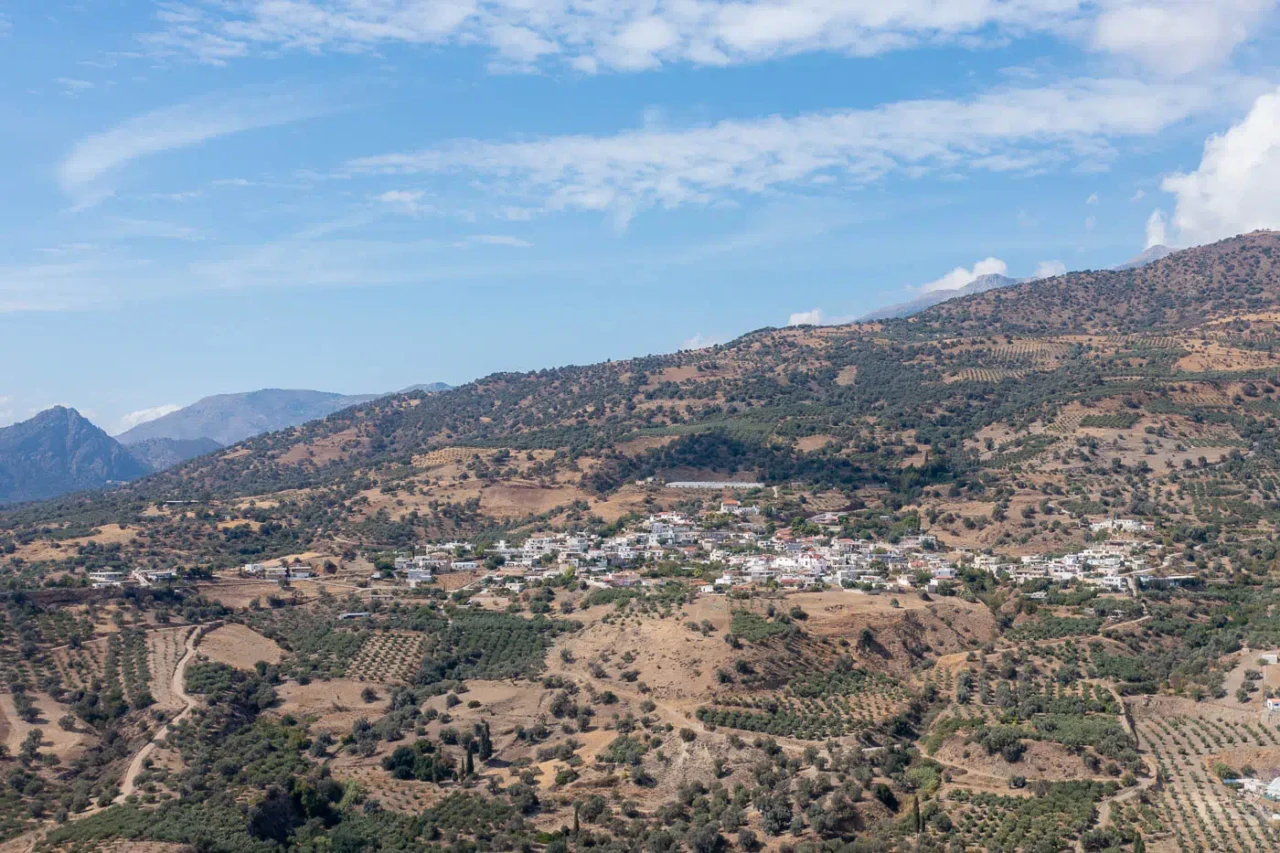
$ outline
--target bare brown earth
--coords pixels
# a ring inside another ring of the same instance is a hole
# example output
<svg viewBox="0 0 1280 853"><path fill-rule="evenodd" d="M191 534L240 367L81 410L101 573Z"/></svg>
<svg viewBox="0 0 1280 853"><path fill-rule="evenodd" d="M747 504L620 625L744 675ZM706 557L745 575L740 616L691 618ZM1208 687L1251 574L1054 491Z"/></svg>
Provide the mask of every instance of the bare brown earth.
<svg viewBox="0 0 1280 853"><path fill-rule="evenodd" d="M287 714L314 719L313 727L339 735L349 732L353 723L362 718L373 720L383 715L389 707L389 693L385 690L378 690L379 698L373 702L365 702L360 693L371 685L356 680L334 679L327 681L316 681L306 685L301 685L291 681L284 684L278 691L282 703L273 711L281 715Z"/></svg>
<svg viewBox="0 0 1280 853"><path fill-rule="evenodd" d="M57 721L70 712L69 708L56 702L49 696L39 693L30 694L40 712L40 719L33 724L18 718L11 693L0 693L0 728L7 729L5 743L11 755L16 755L31 731L38 729L42 734L42 752L50 752L65 762L90 740L92 736L85 732L82 724L78 724L75 731L68 731L59 726Z"/></svg>
<svg viewBox="0 0 1280 853"><path fill-rule="evenodd" d="M201 655L212 661L224 663L242 669L252 669L259 660L273 665L280 662L285 653L275 642L243 625L231 623L218 628L204 636L199 647Z"/></svg>
<svg viewBox="0 0 1280 853"><path fill-rule="evenodd" d="M147 636L148 648L148 665L151 675L151 693L158 707L166 709L182 709L186 703L173 691L173 678L179 663L185 652L185 644L188 636L195 628L188 626L166 629L149 632Z"/></svg>
<svg viewBox="0 0 1280 853"><path fill-rule="evenodd" d="M125 544L133 541L140 531L136 528L128 525L107 524L102 526L94 535L56 540L38 539L19 547L12 555L26 561L61 560L73 556L85 545L102 545Z"/></svg>
<svg viewBox="0 0 1280 853"><path fill-rule="evenodd" d="M969 771L999 780L1006 780L1013 775L1021 775L1031 779L1041 779L1055 781L1091 778L1091 774L1080 757L1071 754L1058 745L1040 741L1025 741L1026 750L1023 759L1017 763L1007 762L998 755L988 755L984 747L974 744L965 744L965 737L956 737L947 741L932 757L944 763L961 767Z"/></svg>

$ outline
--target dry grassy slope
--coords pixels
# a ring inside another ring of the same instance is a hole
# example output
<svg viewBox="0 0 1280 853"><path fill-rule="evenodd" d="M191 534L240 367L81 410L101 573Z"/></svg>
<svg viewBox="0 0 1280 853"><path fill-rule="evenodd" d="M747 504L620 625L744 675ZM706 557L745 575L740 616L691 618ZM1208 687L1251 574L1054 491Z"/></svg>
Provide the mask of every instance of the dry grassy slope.
<svg viewBox="0 0 1280 853"><path fill-rule="evenodd" d="M450 707L444 695L428 699L428 707L450 714L449 722L431 722L427 731L434 738L447 726L464 730L481 721L491 725L497 753L490 773L505 779L509 763L529 759L547 802L613 791L650 809L676 795L680 786L693 781L712 784L717 760L723 762L722 785L749 782L760 755L754 750L732 745L738 735L754 740L750 733L700 724L695 713L724 691L749 688L719 683L716 670L736 672L735 661L744 661L772 686L750 687L763 694L779 693L798 673L820 672L840 655L851 656L856 666L892 675L909 690L919 685L921 679L905 646L927 637L932 657L989 639L993 625L986 607L957 600L933 603L906 596L895 607L888 597L869 597L839 591L793 595L774 603L804 608L803 635L792 642L745 643L737 650L725 642L734 606L766 607L763 601L734 605L720 597L701 597L668 616L622 614L612 605L573 610L573 618L584 624L582 630L560 636L545 660L552 687L541 682L469 680L460 704ZM319 716L314 726L341 734L361 715L374 719L387 711L386 689L378 686L379 699L369 704L358 693L370 683L336 680L301 687L291 684L282 689L283 704L271 713ZM596 759L619 735L615 720L628 717L653 719L652 732L662 733L664 724L694 733L692 739L665 734L662 749L669 760L661 763L650 753L645 762L657 778L653 788L632 783L628 768L596 763ZM386 743L373 758L339 757L332 770L338 779L356 779L392 809L414 813L440 795L429 783L391 781L376 762L398 744ZM575 685L574 701L588 705L588 697L613 693L613 702L598 705L591 728L566 735L550 712L553 699L567 684ZM569 765L544 753L571 741L577 742L578 776L569 782L557 782L557 775ZM531 728L540 721L551 723L549 738L534 744L517 737L518 727ZM862 628L871 628L884 647L884 654L856 649ZM782 736L776 739L788 754L798 755L813 742ZM866 742L854 735L836 740L848 747L861 748ZM549 808L544 818L558 826L566 812ZM714 630L706 634L688 629L688 623L710 623ZM566 598L581 602L581 595L570 592Z"/></svg>
<svg viewBox="0 0 1280 853"><path fill-rule="evenodd" d="M919 324L959 324L962 328L987 329L993 323L1025 330L1050 331L1074 330L1139 332L1161 327L1187 327L1201 324L1206 318L1242 314L1275 305L1280 292L1280 232L1262 231L1177 253L1151 264L1134 270L1081 272L1009 287L938 305L917 316Z"/></svg>
<svg viewBox="0 0 1280 853"><path fill-rule="evenodd" d="M625 484L639 474L747 473L873 495L887 484L938 515L937 532L958 544L988 547L1012 537L1030 551L1063 541L1064 533L1025 525L1022 513L1050 495L1075 489L1082 500L1117 491L1113 506L1158 498L1165 513L1196 517L1214 511L1202 498L1218 488L1187 490L1168 475L1187 464L1215 466L1253 444L1258 431L1274 428L1276 388L1264 381L1280 374L1272 342L1280 342L1280 285L1271 259L1280 235L1259 233L1180 253L1138 271L1081 273L943 304L907 322L760 331L707 350L522 374L497 374L442 395L385 398L298 428L261 437L102 496L70 498L0 517L0 529L124 521L140 533L122 546L126 554L212 555L220 544L192 534L201 521L191 509L155 511L150 500L202 498L218 515L219 529L274 520L298 532L292 550L331 541L388 542L387 524L406 524L412 538L447 537L539 517L552 523L573 523L576 503L607 519L666 502ZM27 535L18 542L24 559L57 561L84 552L87 539L57 550ZM973 492L963 486L980 471L990 482L1010 489L1009 520L989 523L996 489ZM1096 470L1116 458L1127 470L1152 467L1158 494L1136 494L1125 473ZM720 429L729 440L690 449L691 435ZM1240 500L1262 507L1267 499L1260 483ZM1255 466L1264 479L1271 476L1268 460ZM931 477L941 488L919 492Z"/></svg>

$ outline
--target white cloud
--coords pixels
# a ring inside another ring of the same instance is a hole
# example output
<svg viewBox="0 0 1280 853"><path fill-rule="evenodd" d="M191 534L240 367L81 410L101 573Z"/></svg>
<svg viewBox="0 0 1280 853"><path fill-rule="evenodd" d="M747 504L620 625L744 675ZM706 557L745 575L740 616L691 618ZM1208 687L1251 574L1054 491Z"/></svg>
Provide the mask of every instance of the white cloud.
<svg viewBox="0 0 1280 853"><path fill-rule="evenodd" d="M132 295L153 295L172 291L173 279L153 264L96 251L94 247L80 249L65 245L47 254L54 258L53 262L0 266L0 314L23 311L50 311L76 309L102 303L114 297L121 282L127 282Z"/></svg>
<svg viewBox="0 0 1280 853"><path fill-rule="evenodd" d="M1064 262L1057 260L1049 260L1045 261L1041 261L1037 266L1032 278L1037 279L1042 279L1055 277L1063 275L1067 272L1067 268Z"/></svg>
<svg viewBox="0 0 1280 853"><path fill-rule="evenodd" d="M681 343L680 350L699 350L726 343L731 336L720 334L703 335L702 333L698 333L686 339Z"/></svg>
<svg viewBox="0 0 1280 853"><path fill-rule="evenodd" d="M154 111L128 120L110 129L90 136L77 143L58 169L58 179L64 191L81 205L92 204L110 193L101 184L103 178L140 158L203 143L215 138L244 131L289 123L329 112L313 96L269 87L258 87L214 96Z"/></svg>
<svg viewBox="0 0 1280 853"><path fill-rule="evenodd" d="M1084 227L1087 232L1092 232L1096 226L1097 221L1095 216L1088 216L1084 222Z"/></svg>
<svg viewBox="0 0 1280 853"><path fill-rule="evenodd" d="M534 244L528 240L508 235L486 234L469 235L462 244L477 244L493 246L516 248L531 248Z"/></svg>
<svg viewBox="0 0 1280 853"><path fill-rule="evenodd" d="M181 406L174 404L164 404L155 407L134 411L123 416L118 424L117 435L141 424L152 421L181 409Z"/></svg>
<svg viewBox="0 0 1280 853"><path fill-rule="evenodd" d="M16 411L13 406L13 399L7 396L0 396L0 428L13 424L17 419Z"/></svg>
<svg viewBox="0 0 1280 853"><path fill-rule="evenodd" d="M64 94L71 96L77 96L83 92L94 88L95 84L89 81L64 77L60 77L53 80L57 85L63 89Z"/></svg>
<svg viewBox="0 0 1280 853"><path fill-rule="evenodd" d="M1166 73L1183 74L1224 61L1237 46L1248 39L1252 28L1274 9L1276 0L1111 0L1100 5L1104 8L1096 21L1093 34L1093 46L1104 51L1136 58L1149 67Z"/></svg>
<svg viewBox="0 0 1280 853"><path fill-rule="evenodd" d="M108 236L120 239L145 238L191 241L201 239L202 235L197 228L161 221L126 218L116 219L110 229Z"/></svg>
<svg viewBox="0 0 1280 853"><path fill-rule="evenodd" d="M373 51L386 44L485 44L499 56L498 67L529 67L550 56L585 74L606 70L635 71L672 63L721 66L820 51L866 57L919 46L953 45L980 47L1044 33L1138 60L1161 71L1180 73L1220 61L1249 36L1275 0L874 0L447 0L187 0L160 5L158 30L142 36L153 53L188 55L212 64L285 50L350 52Z"/></svg>
<svg viewBox="0 0 1280 853"><path fill-rule="evenodd" d="M1138 188L1130 198L1130 202L1136 202L1141 200L1146 197L1146 191L1140 188Z"/></svg>
<svg viewBox="0 0 1280 853"><path fill-rule="evenodd" d="M1172 220L1179 245L1196 245L1255 230L1280 227L1280 89L1257 98L1246 117L1223 134L1211 136L1206 142L1199 168L1191 173L1170 175L1163 182L1161 188L1177 197Z"/></svg>
<svg viewBox="0 0 1280 853"><path fill-rule="evenodd" d="M940 278L924 285L920 289L927 293L960 289L970 284L983 275L1005 275L1008 271L1008 266L1004 261L993 257L987 259L977 262L971 270L959 266Z"/></svg>
<svg viewBox="0 0 1280 853"><path fill-rule="evenodd" d="M1151 248L1155 246L1168 244L1167 219L1164 211L1157 209L1149 217L1146 224L1146 237L1145 248Z"/></svg>
<svg viewBox="0 0 1280 853"><path fill-rule="evenodd" d="M377 201L399 212L416 215L429 211L431 207L420 202L425 193L420 190L390 190L380 194L375 197Z"/></svg>
<svg viewBox="0 0 1280 853"><path fill-rule="evenodd" d="M1093 192L1086 200L1086 205L1097 205L1099 202L1099 196L1097 192Z"/></svg>
<svg viewBox="0 0 1280 853"><path fill-rule="evenodd" d="M788 327L807 325L822 325L823 321L821 309L816 308L812 310L792 313L789 317L787 324Z"/></svg>
<svg viewBox="0 0 1280 853"><path fill-rule="evenodd" d="M1110 137L1151 135L1251 88L1245 81L1163 84L1117 79L1085 79L1042 88L995 90L968 101L928 100L896 102L873 108L719 123L690 129L644 128L609 136L576 135L512 142L462 140L437 148L358 159L348 164L348 173L384 174L461 173L498 192L518 196L522 207L539 198L544 209L608 211L626 218L647 207L713 203L733 194L759 194L786 184L812 185L818 177L862 185L897 170L914 178L936 171L1031 171L1069 162L1103 162L1110 157Z"/></svg>

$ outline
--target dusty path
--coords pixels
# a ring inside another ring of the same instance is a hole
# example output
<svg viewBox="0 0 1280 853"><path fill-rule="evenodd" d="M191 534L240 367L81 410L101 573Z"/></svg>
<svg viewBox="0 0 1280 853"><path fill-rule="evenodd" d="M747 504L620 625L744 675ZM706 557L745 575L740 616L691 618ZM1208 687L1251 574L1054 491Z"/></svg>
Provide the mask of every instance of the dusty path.
<svg viewBox="0 0 1280 853"><path fill-rule="evenodd" d="M186 650L183 656L178 662L172 677L171 688L174 696L184 703L184 709L167 723L133 758L121 782L120 793L114 802L121 803L134 792L136 779L142 770L145 761L155 749L159 741L170 734L174 726L190 714L197 702L184 691L184 679L186 666L194 656L200 633L199 628L195 628L188 635L185 646Z"/></svg>

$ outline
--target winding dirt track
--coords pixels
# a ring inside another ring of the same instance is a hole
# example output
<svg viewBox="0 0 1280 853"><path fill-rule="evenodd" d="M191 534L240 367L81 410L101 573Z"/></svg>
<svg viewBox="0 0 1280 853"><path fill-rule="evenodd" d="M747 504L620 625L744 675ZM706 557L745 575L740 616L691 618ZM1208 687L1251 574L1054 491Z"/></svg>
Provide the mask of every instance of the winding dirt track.
<svg viewBox="0 0 1280 853"><path fill-rule="evenodd" d="M174 695L184 703L184 709L167 723L133 758L121 782L119 794L114 802L123 803L127 797L134 793L136 778L142 770L145 761L156 748L158 741L168 736L175 725L189 715L196 705L196 701L184 691L184 683L185 669L190 660L194 657L200 631L196 627L187 636L184 655L178 662L172 675L171 688Z"/></svg>

